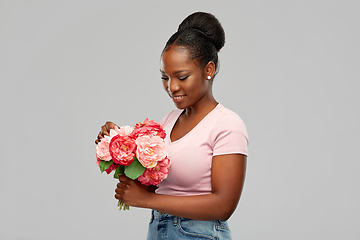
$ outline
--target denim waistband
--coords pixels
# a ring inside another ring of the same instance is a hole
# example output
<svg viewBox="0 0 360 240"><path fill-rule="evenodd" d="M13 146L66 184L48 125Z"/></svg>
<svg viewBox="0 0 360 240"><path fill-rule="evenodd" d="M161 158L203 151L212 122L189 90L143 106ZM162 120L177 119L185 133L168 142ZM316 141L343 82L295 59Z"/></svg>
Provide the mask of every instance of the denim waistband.
<svg viewBox="0 0 360 240"><path fill-rule="evenodd" d="M152 217L155 219L161 220L162 219L170 218L174 218L177 216L175 216L161 212L156 210L152 210Z"/></svg>
<svg viewBox="0 0 360 240"><path fill-rule="evenodd" d="M177 226L184 231L196 231L190 234L198 233L194 235L198 236L198 234L205 234L206 231L209 236L213 237L219 233L220 235L224 234L229 237L219 238L220 239L231 239L230 234L230 230L228 226L227 221L220 220L206 221L193 220L164 213L156 210L152 210L151 218L150 223L156 222L156 230L160 226L164 226L169 224L172 226ZM212 231L221 231L216 233ZM205 238L208 239L214 239L212 238Z"/></svg>
<svg viewBox="0 0 360 240"><path fill-rule="evenodd" d="M187 219L185 218L179 217L165 213L156 210L152 210L151 219L151 223L155 218L158 221L167 220L172 219L174 222L175 223L179 221L180 220ZM223 223L227 222L228 221L216 220L214 221L216 222ZM189 218L188 220L190 220Z"/></svg>

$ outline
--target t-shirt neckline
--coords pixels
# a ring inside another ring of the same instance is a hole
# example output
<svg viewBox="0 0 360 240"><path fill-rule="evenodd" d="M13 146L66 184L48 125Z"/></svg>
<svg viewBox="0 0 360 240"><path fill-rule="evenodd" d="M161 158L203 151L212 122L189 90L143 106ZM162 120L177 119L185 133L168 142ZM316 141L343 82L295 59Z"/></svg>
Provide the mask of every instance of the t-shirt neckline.
<svg viewBox="0 0 360 240"><path fill-rule="evenodd" d="M174 141L171 140L171 134L175 125L179 118L181 114L182 114L184 110L180 111L179 112L175 119L175 120L172 125L172 127L168 136L170 145L171 144L174 144L179 142L183 139L187 137L187 136L191 134L191 132L195 131L196 127L197 129L199 125L201 125L204 120L213 112L222 105L219 102L213 109L202 118L200 122L195 125L192 129L183 136L180 138Z"/></svg>

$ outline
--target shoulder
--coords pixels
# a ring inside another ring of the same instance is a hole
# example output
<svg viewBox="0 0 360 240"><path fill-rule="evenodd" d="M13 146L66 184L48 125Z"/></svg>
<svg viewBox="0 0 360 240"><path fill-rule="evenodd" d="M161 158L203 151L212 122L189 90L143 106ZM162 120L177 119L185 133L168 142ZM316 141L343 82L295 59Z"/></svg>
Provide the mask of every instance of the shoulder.
<svg viewBox="0 0 360 240"><path fill-rule="evenodd" d="M241 130L246 132L246 128L245 124L238 114L227 108L222 105L221 105L216 109L217 111L218 118L215 127L218 128L232 130L237 130L235 129Z"/></svg>
<svg viewBox="0 0 360 240"><path fill-rule="evenodd" d="M215 122L210 135L213 142L213 156L234 153L239 153L247 155L248 138L247 131L245 124L241 118L234 112L226 108L221 105L217 109L217 118Z"/></svg>

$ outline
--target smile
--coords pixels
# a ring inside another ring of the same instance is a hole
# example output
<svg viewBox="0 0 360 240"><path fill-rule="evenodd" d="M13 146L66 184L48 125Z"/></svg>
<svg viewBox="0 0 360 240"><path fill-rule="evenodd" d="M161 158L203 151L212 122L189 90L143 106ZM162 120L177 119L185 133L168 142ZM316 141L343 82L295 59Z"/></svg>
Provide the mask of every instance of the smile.
<svg viewBox="0 0 360 240"><path fill-rule="evenodd" d="M180 95L182 96L175 96L171 97L175 100L178 100L183 98L185 95Z"/></svg>
<svg viewBox="0 0 360 240"><path fill-rule="evenodd" d="M182 99L187 95L179 95L177 96L172 96L172 98L174 102L174 103L178 103L182 101Z"/></svg>

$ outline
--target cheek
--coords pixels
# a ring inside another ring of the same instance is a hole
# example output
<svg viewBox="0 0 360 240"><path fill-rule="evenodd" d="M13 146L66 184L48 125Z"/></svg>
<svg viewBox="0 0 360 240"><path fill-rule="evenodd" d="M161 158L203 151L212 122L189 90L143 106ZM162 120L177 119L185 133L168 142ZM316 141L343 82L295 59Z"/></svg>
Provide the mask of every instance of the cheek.
<svg viewBox="0 0 360 240"><path fill-rule="evenodd" d="M196 79L196 81L192 82L191 87L190 85L190 90L191 88L192 92L197 93L201 93L205 90L204 86L204 82L200 79Z"/></svg>

